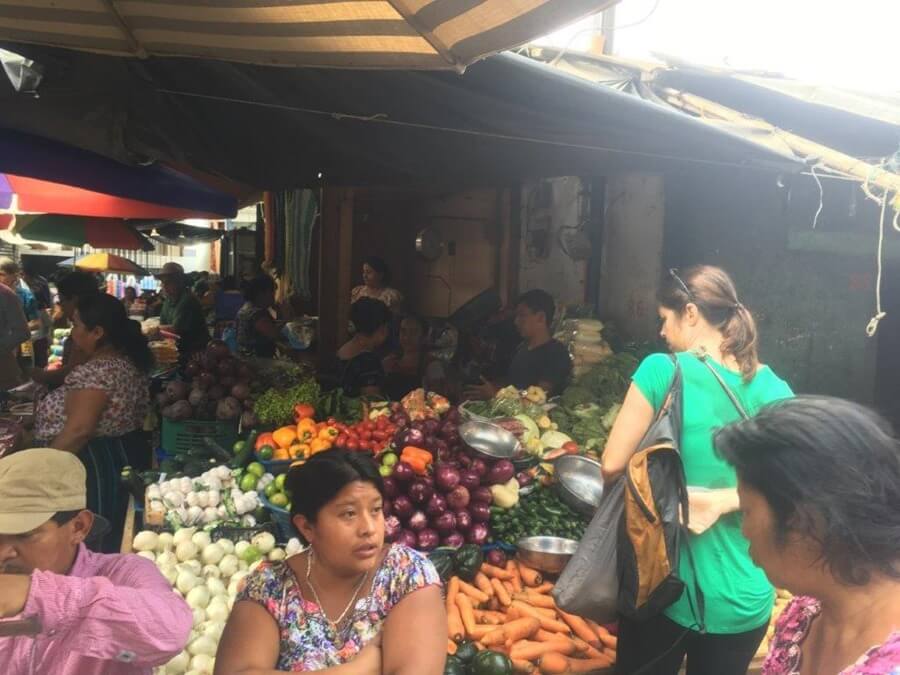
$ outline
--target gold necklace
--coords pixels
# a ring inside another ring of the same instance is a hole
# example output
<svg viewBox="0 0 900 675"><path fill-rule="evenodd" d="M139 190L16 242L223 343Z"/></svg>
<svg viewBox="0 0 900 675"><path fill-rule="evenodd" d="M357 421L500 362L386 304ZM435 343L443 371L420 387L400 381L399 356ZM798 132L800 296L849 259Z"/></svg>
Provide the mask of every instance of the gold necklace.
<svg viewBox="0 0 900 675"><path fill-rule="evenodd" d="M356 600L368 577L368 571L364 574L360 582L357 586L350 600L345 608L336 621L332 621L327 615L324 606L320 600L316 590L311 581L311 571L313 554L313 550L311 547L307 556L307 567L306 580L316 602L320 609L322 614L336 635L338 632L338 628L347 614L354 605Z"/></svg>

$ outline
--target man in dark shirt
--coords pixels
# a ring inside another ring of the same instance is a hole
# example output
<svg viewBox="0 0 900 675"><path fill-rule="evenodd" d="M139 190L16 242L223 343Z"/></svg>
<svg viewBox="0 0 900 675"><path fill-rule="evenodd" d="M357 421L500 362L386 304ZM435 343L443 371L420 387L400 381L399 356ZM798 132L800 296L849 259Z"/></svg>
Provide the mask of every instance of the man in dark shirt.
<svg viewBox="0 0 900 675"><path fill-rule="evenodd" d="M518 300L515 313L515 323L523 342L512 360L506 381L520 390L531 386L539 386L551 396L559 394L566 385L571 375L572 365L567 348L552 337L551 328L555 312L554 299L545 291L536 289L524 293ZM467 388L466 396L471 399L485 399L493 397L499 388L498 383L490 382L482 378L482 384Z"/></svg>
<svg viewBox="0 0 900 675"><path fill-rule="evenodd" d="M202 307L199 301L187 286L187 278L181 264L170 262L165 264L157 277L162 283L162 289L165 296L160 316L160 331L176 334L180 363L186 363L191 354L203 350L210 338Z"/></svg>

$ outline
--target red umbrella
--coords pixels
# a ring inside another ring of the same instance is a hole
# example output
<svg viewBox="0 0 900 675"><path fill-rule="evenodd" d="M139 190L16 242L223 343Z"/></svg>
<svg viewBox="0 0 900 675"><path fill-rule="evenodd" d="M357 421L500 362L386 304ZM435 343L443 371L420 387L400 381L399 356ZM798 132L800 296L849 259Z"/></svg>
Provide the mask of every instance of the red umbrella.
<svg viewBox="0 0 900 675"><path fill-rule="evenodd" d="M15 233L28 240L58 243L66 246L77 247L88 245L94 248L104 248L153 251L153 244L142 234L136 231L126 220L115 218L103 218L50 214L21 214L16 216L13 228Z"/></svg>
<svg viewBox="0 0 900 675"><path fill-rule="evenodd" d="M208 215L189 210L119 197L61 184L6 173L0 175L0 208L22 213L49 213L112 218L131 218L173 220L202 217Z"/></svg>

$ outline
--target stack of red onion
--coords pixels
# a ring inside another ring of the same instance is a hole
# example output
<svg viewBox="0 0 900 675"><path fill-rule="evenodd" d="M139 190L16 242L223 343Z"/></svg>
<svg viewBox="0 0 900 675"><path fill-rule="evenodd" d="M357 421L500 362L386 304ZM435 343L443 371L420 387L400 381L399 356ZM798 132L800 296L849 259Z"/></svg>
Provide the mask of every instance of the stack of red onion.
<svg viewBox="0 0 900 675"><path fill-rule="evenodd" d="M476 455L461 442L458 430L460 419L457 408L452 408L442 419L410 423L402 410L393 412L392 422L400 428L393 442L398 452L410 445L428 450L435 456L434 469L425 475L417 475L409 465L401 461L395 465L392 475L384 479L386 496L384 507L387 539L392 542L398 542L423 551L430 551L440 545L456 547L469 543L480 545L487 543L490 534L489 525L492 498L490 486L507 482L515 475L514 465L508 460L491 461Z"/></svg>

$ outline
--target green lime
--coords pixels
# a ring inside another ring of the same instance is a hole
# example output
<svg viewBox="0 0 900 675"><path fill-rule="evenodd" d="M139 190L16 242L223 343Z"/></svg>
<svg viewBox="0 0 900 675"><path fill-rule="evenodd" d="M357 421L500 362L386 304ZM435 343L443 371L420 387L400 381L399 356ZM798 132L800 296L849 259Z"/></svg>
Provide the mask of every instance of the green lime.
<svg viewBox="0 0 900 675"><path fill-rule="evenodd" d="M252 473L245 473L238 484L242 492L250 492L255 491L259 480L258 476Z"/></svg>
<svg viewBox="0 0 900 675"><path fill-rule="evenodd" d="M269 521L270 517L269 511L262 504L254 510L253 515L257 522L258 523L264 523Z"/></svg>
<svg viewBox="0 0 900 675"><path fill-rule="evenodd" d="M274 450L270 445L264 445L259 448L256 452L257 458L262 461L269 461L273 458Z"/></svg>
<svg viewBox="0 0 900 675"><path fill-rule="evenodd" d="M244 562L251 564L256 561L260 559L262 555L258 548L253 545L249 545L243 552L240 557Z"/></svg>
<svg viewBox="0 0 900 675"><path fill-rule="evenodd" d="M261 477L265 474L265 469L263 465L258 462L252 462L247 466L246 470L248 473L256 475L257 477Z"/></svg>
<svg viewBox="0 0 900 675"><path fill-rule="evenodd" d="M384 465L380 465L379 468L379 472L382 477L388 477L392 475L393 471L393 467Z"/></svg>
<svg viewBox="0 0 900 675"><path fill-rule="evenodd" d="M283 473L276 476L274 483L279 491L284 491L285 482L286 480L287 474Z"/></svg>
<svg viewBox="0 0 900 675"><path fill-rule="evenodd" d="M265 486L264 492L266 497L270 499L274 495L280 491L274 482L272 482Z"/></svg>
<svg viewBox="0 0 900 675"><path fill-rule="evenodd" d="M242 453L246 447L246 441L242 440L238 440L240 441L235 442L233 446L233 454L238 455Z"/></svg>
<svg viewBox="0 0 900 675"><path fill-rule="evenodd" d="M394 452L390 452L385 454L382 458L382 465L386 467L392 467L397 464L399 460L398 456ZM385 473L381 475L386 475Z"/></svg>
<svg viewBox="0 0 900 675"><path fill-rule="evenodd" d="M280 492L276 492L271 496L266 495L272 505L277 507L284 508L288 505L288 500L287 496Z"/></svg>

